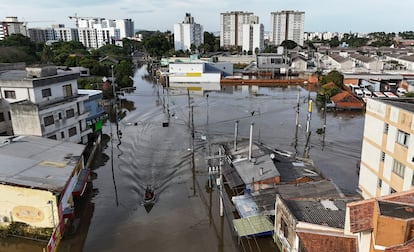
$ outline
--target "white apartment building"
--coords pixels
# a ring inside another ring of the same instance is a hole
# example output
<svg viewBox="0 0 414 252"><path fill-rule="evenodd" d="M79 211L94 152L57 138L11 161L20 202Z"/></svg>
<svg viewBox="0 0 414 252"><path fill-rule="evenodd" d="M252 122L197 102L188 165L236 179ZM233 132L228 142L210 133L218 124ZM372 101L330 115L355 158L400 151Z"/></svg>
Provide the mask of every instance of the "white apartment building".
<svg viewBox="0 0 414 252"><path fill-rule="evenodd" d="M57 40L66 42L71 41L79 41L79 37L78 30L75 28L69 28L62 27L58 28L54 28L54 33L56 41Z"/></svg>
<svg viewBox="0 0 414 252"><path fill-rule="evenodd" d="M180 51L178 50L186 51L191 49L191 45L195 45L197 47L204 43L203 26L194 22L194 18L192 17L190 13L186 13L186 15L183 22L174 24L174 47L175 51Z"/></svg>
<svg viewBox="0 0 414 252"><path fill-rule="evenodd" d="M290 40L294 41L299 45L303 46L304 42L304 26L305 12L297 11L285 10L278 12L271 12L270 35L270 42L275 45L279 45L286 40Z"/></svg>
<svg viewBox="0 0 414 252"><path fill-rule="evenodd" d="M8 16L4 20L0 22L1 31L0 32L0 40L2 40L6 37L12 34L21 34L28 37L28 33L27 28L24 22L20 22L17 17L12 16Z"/></svg>
<svg viewBox="0 0 414 252"><path fill-rule="evenodd" d="M254 16L252 12L235 11L230 12L222 13L220 15L220 47L228 48L232 47L243 46L243 24L259 24L259 20L258 16Z"/></svg>
<svg viewBox="0 0 414 252"><path fill-rule="evenodd" d="M264 48L264 28L263 24L243 24L243 41L242 50L247 52L251 51L253 54L256 52L256 48L260 53Z"/></svg>
<svg viewBox="0 0 414 252"><path fill-rule="evenodd" d="M26 70L15 70L5 71L0 74L0 98L5 99L10 105L10 111L13 129L15 135L31 135L72 142L77 143L87 143L87 134L92 132L91 129L87 129L86 122L88 115L84 108L84 101L88 99L88 95L79 95L77 90L77 79L79 76L79 72L59 70L54 66L40 66L38 67L27 67Z"/></svg>
<svg viewBox="0 0 414 252"><path fill-rule="evenodd" d="M392 193L406 191L414 188L414 183L414 100L411 98L400 98L394 99L388 98L386 99L368 99L366 106L365 122L363 139L361 157L359 180L358 186L362 195L365 199L387 195Z"/></svg>
<svg viewBox="0 0 414 252"><path fill-rule="evenodd" d="M135 34L134 27L134 22L130 19L118 19L116 20L115 21L115 27L119 29L120 35L119 35L121 39L124 38L133 38Z"/></svg>

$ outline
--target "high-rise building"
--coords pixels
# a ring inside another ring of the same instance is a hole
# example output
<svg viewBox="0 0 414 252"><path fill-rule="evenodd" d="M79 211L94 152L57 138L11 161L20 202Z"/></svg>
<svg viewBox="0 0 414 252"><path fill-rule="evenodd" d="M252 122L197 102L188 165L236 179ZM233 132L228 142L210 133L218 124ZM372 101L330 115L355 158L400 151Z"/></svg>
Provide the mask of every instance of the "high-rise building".
<svg viewBox="0 0 414 252"><path fill-rule="evenodd" d="M254 16L252 12L234 11L231 12L221 13L220 16L220 47L227 48L236 47L238 46L243 47L243 24L259 24L259 20L258 16ZM246 35L250 37L250 33Z"/></svg>
<svg viewBox="0 0 414 252"><path fill-rule="evenodd" d="M119 29L120 31L120 38L130 38L134 37L134 22L130 19L119 19L115 20L115 27Z"/></svg>
<svg viewBox="0 0 414 252"><path fill-rule="evenodd" d="M174 24L174 47L176 51L180 50L185 51L190 50L192 44L197 47L204 43L203 26L194 22L194 17L192 17L190 13L186 13L186 15L183 22L181 23Z"/></svg>
<svg viewBox="0 0 414 252"><path fill-rule="evenodd" d="M387 195L396 192L406 191L414 188L414 104L414 100L409 98L400 98L394 99L389 98L385 99L368 99L366 107L365 121L359 173L359 180L358 187L365 199Z"/></svg>
<svg viewBox="0 0 414 252"><path fill-rule="evenodd" d="M67 42L68 41L79 41L79 38L78 29L74 28L68 28L63 27L59 28L54 28L55 35L55 39L58 40Z"/></svg>
<svg viewBox="0 0 414 252"><path fill-rule="evenodd" d="M248 52L257 53L261 52L264 48L264 28L263 24L243 24L243 41L242 50Z"/></svg>
<svg viewBox="0 0 414 252"><path fill-rule="evenodd" d="M270 42L275 45L280 45L283 41L287 40L291 40L295 42L299 45L303 46L304 42L304 24L305 12L297 11L285 10L278 12L271 12Z"/></svg>
<svg viewBox="0 0 414 252"><path fill-rule="evenodd" d="M42 29L44 28L30 28L28 29L30 40L34 42L43 43L47 41L54 40L56 40L54 29L50 28Z"/></svg>
<svg viewBox="0 0 414 252"><path fill-rule="evenodd" d="M7 17L2 21L0 23L1 28L0 35L0 40L2 40L6 37L11 35L12 34L21 34L25 36L28 36L28 32L26 26L24 22L20 22L17 17Z"/></svg>

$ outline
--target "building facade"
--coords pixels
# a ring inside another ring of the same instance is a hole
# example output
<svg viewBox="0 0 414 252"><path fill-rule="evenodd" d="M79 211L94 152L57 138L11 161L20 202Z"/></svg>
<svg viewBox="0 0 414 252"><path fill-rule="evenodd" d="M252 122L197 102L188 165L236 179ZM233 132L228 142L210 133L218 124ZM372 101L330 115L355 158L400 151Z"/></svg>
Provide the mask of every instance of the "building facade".
<svg viewBox="0 0 414 252"><path fill-rule="evenodd" d="M258 16L254 16L252 12L235 11L230 12L222 13L220 15L220 47L227 48L232 48L240 46L241 48L243 45L243 24L252 24L254 23L259 24L259 20Z"/></svg>
<svg viewBox="0 0 414 252"><path fill-rule="evenodd" d="M19 21L17 17L9 16L4 19L4 20L0 22L0 40L2 40L6 37L11 35L12 34L21 34L25 36L28 36L28 32L27 30L26 23L22 22Z"/></svg>
<svg viewBox="0 0 414 252"><path fill-rule="evenodd" d="M11 135L13 134L11 117L9 104L8 103L5 99L1 99L0 97L0 136L4 136Z"/></svg>
<svg viewBox="0 0 414 252"><path fill-rule="evenodd" d="M54 28L54 33L56 41L57 40L66 42L71 41L79 41L79 37L78 30L74 28L69 28L62 27L58 28Z"/></svg>
<svg viewBox="0 0 414 252"><path fill-rule="evenodd" d="M83 196L89 176L89 169L85 168L83 154L85 146L64 141L57 141L34 136L14 136L0 138L0 158L3 162L0 166L0 208L0 226L6 227L14 222L21 222L27 224L32 228L48 228L53 230L48 246L52 246L52 252L54 246L58 244L65 231L65 227L69 220L74 218L77 207L74 198Z"/></svg>
<svg viewBox="0 0 414 252"><path fill-rule="evenodd" d="M180 50L184 51L191 50L191 44L197 47L204 43L203 28L200 24L195 23L193 18L190 13L186 13L186 15L183 22L181 23L174 24L174 48L176 52Z"/></svg>
<svg viewBox="0 0 414 252"><path fill-rule="evenodd" d="M264 28L263 24L243 24L243 41L242 50L254 54L260 53L264 48Z"/></svg>
<svg viewBox="0 0 414 252"><path fill-rule="evenodd" d="M79 95L77 89L77 79L79 76L79 72L59 70L54 66L45 66L41 67L27 67L25 71L23 70L6 71L0 75L0 97L10 103L10 111L14 134L19 135L32 135L78 143L87 143L87 135L92 132L86 125L86 119L88 115L84 108L84 101L88 99L88 95Z"/></svg>
<svg viewBox="0 0 414 252"><path fill-rule="evenodd" d="M290 40L294 41L299 45L303 46L304 42L304 26L305 12L297 11L285 10L278 12L271 12L270 35L270 42L275 45L279 45L286 40Z"/></svg>
<svg viewBox="0 0 414 252"><path fill-rule="evenodd" d="M368 99L366 106L365 122L360 165L358 186L361 193L365 199L387 195L396 192L408 191L414 187L414 137L411 136L414 134L414 100L410 98L401 98L393 99Z"/></svg>

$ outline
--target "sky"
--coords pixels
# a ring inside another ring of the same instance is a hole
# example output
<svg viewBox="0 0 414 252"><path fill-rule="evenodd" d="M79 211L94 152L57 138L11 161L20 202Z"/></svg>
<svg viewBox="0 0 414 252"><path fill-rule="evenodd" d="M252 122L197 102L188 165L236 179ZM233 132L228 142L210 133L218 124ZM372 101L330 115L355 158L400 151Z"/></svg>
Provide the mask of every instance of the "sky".
<svg viewBox="0 0 414 252"><path fill-rule="evenodd" d="M305 11L305 32L391 32L410 31L414 30L414 22L412 18L414 10L414 0L287 0L283 1L277 0L162 0L24 0L0 0L0 21L9 16L16 16L19 20L28 22L28 28L40 27L44 28L49 27L53 24L63 24L67 27L75 27L75 20L67 18L71 16L86 17L99 17L111 19L133 19L135 29L146 30L173 31L173 24L183 22L186 13L190 13L196 23L201 24L205 31L212 32L220 31L220 13L235 11L251 12L259 17L259 22L263 24L266 31L270 31L270 13L285 10Z"/></svg>

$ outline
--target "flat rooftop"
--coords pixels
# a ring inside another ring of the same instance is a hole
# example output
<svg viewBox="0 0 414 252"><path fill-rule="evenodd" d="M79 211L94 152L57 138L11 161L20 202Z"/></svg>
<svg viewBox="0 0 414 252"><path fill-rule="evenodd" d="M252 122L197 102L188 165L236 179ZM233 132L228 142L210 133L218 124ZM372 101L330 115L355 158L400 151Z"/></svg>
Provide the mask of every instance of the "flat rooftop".
<svg viewBox="0 0 414 252"><path fill-rule="evenodd" d="M60 141L34 136L20 136L16 137L0 137L0 183L24 187L36 188L58 192L62 191L81 157L85 147L84 145Z"/></svg>

